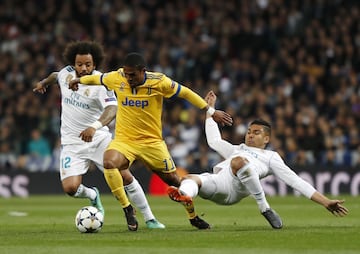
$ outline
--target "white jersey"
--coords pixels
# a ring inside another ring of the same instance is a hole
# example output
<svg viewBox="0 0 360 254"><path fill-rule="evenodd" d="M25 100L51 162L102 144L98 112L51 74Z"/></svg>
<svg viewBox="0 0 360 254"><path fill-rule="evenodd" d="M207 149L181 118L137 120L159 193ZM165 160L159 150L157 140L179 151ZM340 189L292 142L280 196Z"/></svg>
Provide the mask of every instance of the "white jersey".
<svg viewBox="0 0 360 254"><path fill-rule="evenodd" d="M113 91L108 91L104 86L82 86L80 83L78 91L73 91L67 87L70 80L76 77L76 73L74 67L70 66L66 66L59 72L57 77L61 92L61 104L62 108L61 117L61 141L62 145L69 144L85 144L86 142L79 137L80 133L87 128L94 122L98 120L105 108L110 105L117 105L117 100ZM108 126L104 126L96 131L94 138L95 140L97 135L101 135L101 132L109 132ZM101 74L99 71L95 71L91 74Z"/></svg>
<svg viewBox="0 0 360 254"><path fill-rule="evenodd" d="M285 164L283 160L277 152L248 146L246 144L234 145L222 139L217 123L211 118L207 118L206 121L205 130L208 144L221 155L226 159L222 162L214 166L214 173L221 175L218 179L227 179L228 183L226 183L222 190L228 189L227 192L231 191L236 193L229 193L232 197L228 197L226 202L233 203L243 198L247 191L243 187L240 181L239 182L230 169L230 163L232 158L238 156L244 157L251 163L258 174L260 179L272 174L308 198L309 198L317 191L310 184L301 178ZM234 197L235 194L244 195L241 197ZM221 203L219 200L212 200L218 203ZM225 185L237 185L231 187ZM224 185L224 183L217 183L220 185Z"/></svg>

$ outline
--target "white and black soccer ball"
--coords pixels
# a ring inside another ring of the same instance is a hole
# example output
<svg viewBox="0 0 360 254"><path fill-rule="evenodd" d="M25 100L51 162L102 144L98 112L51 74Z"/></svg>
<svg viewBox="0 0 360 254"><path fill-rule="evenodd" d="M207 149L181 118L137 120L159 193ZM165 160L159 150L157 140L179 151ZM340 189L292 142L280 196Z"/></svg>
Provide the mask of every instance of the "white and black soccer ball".
<svg viewBox="0 0 360 254"><path fill-rule="evenodd" d="M95 207L91 206L85 206L78 211L75 218L75 223L76 227L80 232L85 233L94 233L100 231L103 225L104 221L104 217L102 213Z"/></svg>

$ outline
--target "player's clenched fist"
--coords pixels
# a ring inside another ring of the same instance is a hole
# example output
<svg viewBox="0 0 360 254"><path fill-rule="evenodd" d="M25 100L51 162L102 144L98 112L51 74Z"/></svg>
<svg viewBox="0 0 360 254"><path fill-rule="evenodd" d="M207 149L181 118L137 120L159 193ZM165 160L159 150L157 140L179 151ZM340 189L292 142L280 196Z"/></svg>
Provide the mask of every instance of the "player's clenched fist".
<svg viewBox="0 0 360 254"><path fill-rule="evenodd" d="M77 91L79 87L78 85L80 82L80 78L76 78L74 79L69 81L69 85L68 88L74 91Z"/></svg>

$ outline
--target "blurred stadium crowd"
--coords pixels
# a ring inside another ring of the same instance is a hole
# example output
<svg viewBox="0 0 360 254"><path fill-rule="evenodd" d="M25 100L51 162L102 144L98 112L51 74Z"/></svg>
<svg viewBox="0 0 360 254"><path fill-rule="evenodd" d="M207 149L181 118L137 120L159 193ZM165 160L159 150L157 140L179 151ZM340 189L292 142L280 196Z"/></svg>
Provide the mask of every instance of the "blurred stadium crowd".
<svg viewBox="0 0 360 254"><path fill-rule="evenodd" d="M45 95L33 94L32 89L34 82L63 67L62 53L67 43L76 40L94 40L103 44L107 57L101 71L114 70L121 66L123 57L130 51L140 51L146 58L149 70L162 72L204 96L211 88L218 96L218 108L228 112L234 117L234 126L222 128L225 138L234 143L241 143L247 130L247 123L255 118L260 117L270 121L273 127L271 149L277 149L289 165L360 166L360 14L359 1L323 0L244 0L240 1L192 0L130 0L126 1L110 0L0 0L0 169L23 168L33 171L58 170L60 110L60 90L54 85ZM204 135L204 114L181 100L167 100L164 109L164 137L178 166L193 172L209 170L221 158L208 148Z"/></svg>

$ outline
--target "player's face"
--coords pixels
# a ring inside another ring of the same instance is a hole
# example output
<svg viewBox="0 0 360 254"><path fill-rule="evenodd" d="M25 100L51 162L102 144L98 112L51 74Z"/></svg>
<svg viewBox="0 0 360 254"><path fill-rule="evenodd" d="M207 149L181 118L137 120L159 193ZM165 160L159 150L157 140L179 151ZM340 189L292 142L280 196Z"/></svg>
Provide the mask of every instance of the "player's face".
<svg viewBox="0 0 360 254"><path fill-rule="evenodd" d="M266 148L265 147L269 141L269 137L264 131L263 126L254 124L249 127L247 132L245 136L245 144L251 147L264 148Z"/></svg>
<svg viewBox="0 0 360 254"><path fill-rule="evenodd" d="M83 55L77 54L75 58L75 63L74 68L75 66L76 73L78 77L82 77L82 76L91 74L95 68L95 67L92 55L90 54L85 54Z"/></svg>
<svg viewBox="0 0 360 254"><path fill-rule="evenodd" d="M128 82L131 87L135 87L143 84L145 76L144 77L145 71L145 69L138 70L140 69L133 67L124 66L123 69L125 76Z"/></svg>

